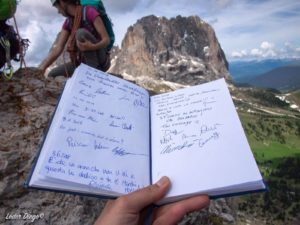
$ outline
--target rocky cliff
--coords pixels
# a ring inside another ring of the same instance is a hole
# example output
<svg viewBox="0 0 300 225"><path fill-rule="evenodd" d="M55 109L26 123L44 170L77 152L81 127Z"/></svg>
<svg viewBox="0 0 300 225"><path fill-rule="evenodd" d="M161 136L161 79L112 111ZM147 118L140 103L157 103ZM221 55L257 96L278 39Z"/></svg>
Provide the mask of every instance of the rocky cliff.
<svg viewBox="0 0 300 225"><path fill-rule="evenodd" d="M35 156L36 156L39 144L51 117L64 84L65 78L59 78L50 80L46 80L35 70L29 69L17 72L11 81L6 81L0 79L0 184L0 224L8 225L29 224L34 220L32 224L92 224L98 214L103 206L103 202L97 199L85 198L77 196L32 190L24 189L24 183L29 173Z"/></svg>
<svg viewBox="0 0 300 225"><path fill-rule="evenodd" d="M125 75L129 74L137 77L142 75L174 82L191 85L200 83L222 77L229 79L228 64L223 51L220 46L212 27L197 16L184 17L178 16L175 18L168 19L164 17L148 16L139 20L133 26L129 27L122 44L121 49L115 58L111 70L114 73Z"/></svg>

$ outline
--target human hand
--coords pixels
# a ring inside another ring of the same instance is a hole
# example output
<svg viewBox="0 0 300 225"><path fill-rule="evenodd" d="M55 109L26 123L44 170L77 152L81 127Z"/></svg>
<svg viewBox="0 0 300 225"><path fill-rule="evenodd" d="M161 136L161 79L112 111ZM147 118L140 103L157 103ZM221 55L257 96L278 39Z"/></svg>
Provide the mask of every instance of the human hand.
<svg viewBox="0 0 300 225"><path fill-rule="evenodd" d="M46 67L42 64L37 68L39 72L37 73L41 76L47 78L49 73L51 70L49 67Z"/></svg>
<svg viewBox="0 0 300 225"><path fill-rule="evenodd" d="M117 200L109 201L96 221L94 225L137 225L144 224L144 222L147 211L152 204L163 198L169 189L171 184L169 178L163 177L155 184L118 198ZM173 225L178 223L187 213L205 208L209 205L209 198L205 195L201 195L159 207L154 209L152 225Z"/></svg>
<svg viewBox="0 0 300 225"><path fill-rule="evenodd" d="M81 40L76 40L76 43L78 48L81 52L86 51L90 51L95 50L95 45L91 42L88 40L84 40L85 39Z"/></svg>

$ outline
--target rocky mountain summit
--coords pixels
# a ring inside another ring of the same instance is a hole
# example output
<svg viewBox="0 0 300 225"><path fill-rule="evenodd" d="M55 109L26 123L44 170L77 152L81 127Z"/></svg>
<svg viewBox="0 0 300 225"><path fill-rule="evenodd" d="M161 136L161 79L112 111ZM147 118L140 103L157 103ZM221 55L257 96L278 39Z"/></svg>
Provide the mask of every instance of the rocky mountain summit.
<svg viewBox="0 0 300 225"><path fill-rule="evenodd" d="M224 77L229 81L228 64L225 55L217 39L213 28L208 24L196 16L184 17L178 16L175 18L168 19L164 17L148 16L139 20L133 26L129 27L124 39L120 50L114 59L112 68L110 70L111 72L123 75L129 74L137 77L142 76L149 76L156 79L161 79L189 85L199 84L217 78Z"/></svg>

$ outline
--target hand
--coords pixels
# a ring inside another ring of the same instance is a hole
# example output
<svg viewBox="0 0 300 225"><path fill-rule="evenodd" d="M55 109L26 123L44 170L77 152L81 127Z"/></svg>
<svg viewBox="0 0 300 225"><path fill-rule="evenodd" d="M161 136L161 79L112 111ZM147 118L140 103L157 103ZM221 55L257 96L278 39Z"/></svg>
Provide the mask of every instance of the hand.
<svg viewBox="0 0 300 225"><path fill-rule="evenodd" d="M48 66L46 69L43 65L41 65L36 69L40 72L37 73L42 77L47 78L49 73L51 70Z"/></svg>
<svg viewBox="0 0 300 225"><path fill-rule="evenodd" d="M90 51L95 50L95 45L91 42L87 40L83 40L83 41L76 40L76 43L78 48L81 52L86 51Z"/></svg>
<svg viewBox="0 0 300 225"><path fill-rule="evenodd" d="M169 179L166 177L162 177L157 183L124 196L118 198L117 200L109 201L96 221L94 225L137 225L144 224L144 221L147 210L153 204L162 199L169 189L171 184ZM205 208L209 205L209 199L207 195L202 195L166 205L154 209L152 225L173 225L178 223L187 213Z"/></svg>
<svg viewBox="0 0 300 225"><path fill-rule="evenodd" d="M43 65L43 62L42 64L38 66L38 69L42 75L44 75L47 68Z"/></svg>

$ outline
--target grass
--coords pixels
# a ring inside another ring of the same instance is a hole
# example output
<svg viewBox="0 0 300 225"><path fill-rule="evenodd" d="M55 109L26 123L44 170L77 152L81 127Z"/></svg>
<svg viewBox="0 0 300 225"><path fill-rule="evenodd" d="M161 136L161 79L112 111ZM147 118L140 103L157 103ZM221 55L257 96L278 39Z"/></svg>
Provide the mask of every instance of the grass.
<svg viewBox="0 0 300 225"><path fill-rule="evenodd" d="M271 160L273 160L277 158L290 157L300 154L300 120L287 117L269 116L255 115L243 113L239 114L247 137L252 150L257 161L260 162Z"/></svg>
<svg viewBox="0 0 300 225"><path fill-rule="evenodd" d="M294 93L294 94L296 98L300 100L300 90L299 90Z"/></svg>
<svg viewBox="0 0 300 225"><path fill-rule="evenodd" d="M260 162L271 160L278 158L290 157L296 155L300 153L300 148L295 146L293 143L291 147L289 144L283 144L276 142L266 143L268 144L260 143L255 143L254 145L254 141L250 143L250 147L252 144L252 150L257 161Z"/></svg>
<svg viewBox="0 0 300 225"><path fill-rule="evenodd" d="M299 212L300 208L300 123L300 119L285 117L260 115L256 114L239 113L240 118L250 145L259 166L262 174L269 188L268 192L261 194L246 195L238 199L239 210L251 215L255 215L271 225L288 224L299 224L300 216Z"/></svg>

